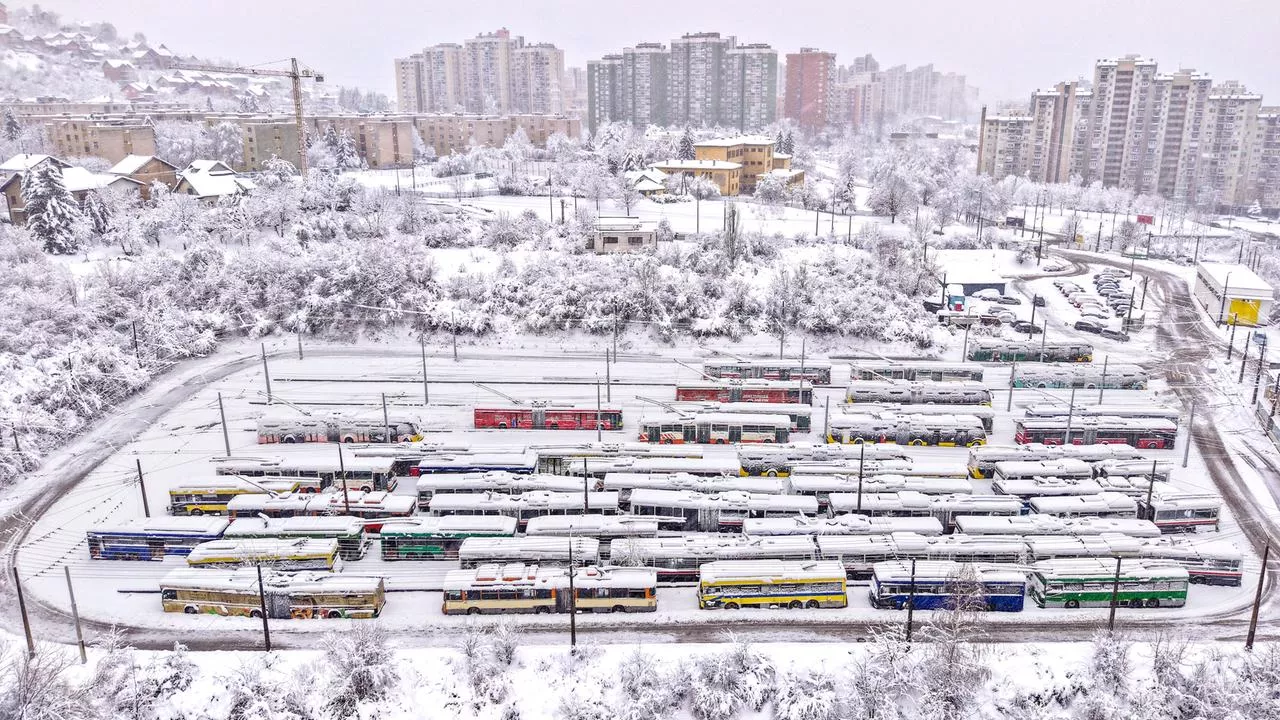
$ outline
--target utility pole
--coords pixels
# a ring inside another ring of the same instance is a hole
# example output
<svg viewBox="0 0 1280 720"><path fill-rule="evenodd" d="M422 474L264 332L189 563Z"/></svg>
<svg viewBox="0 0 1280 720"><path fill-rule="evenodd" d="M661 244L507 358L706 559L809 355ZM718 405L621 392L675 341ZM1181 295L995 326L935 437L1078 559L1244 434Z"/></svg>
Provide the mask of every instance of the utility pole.
<svg viewBox="0 0 1280 720"><path fill-rule="evenodd" d="M1273 389L1273 396L1270 417L1274 418L1277 412L1277 402L1280 401L1280 373L1278 373L1276 383ZM16 432L15 434L15 442L16 440Z"/></svg>
<svg viewBox="0 0 1280 720"><path fill-rule="evenodd" d="M571 649L571 654L576 654L576 595L574 581L575 566L574 563L574 547L573 542L574 538L571 533L568 538L569 544L569 560L568 564L569 594L570 631Z"/></svg>
<svg viewBox="0 0 1280 720"><path fill-rule="evenodd" d="M1187 424L1187 433L1185 441L1184 450L1181 467L1187 468L1189 452L1192 443L1195 415L1196 401L1193 399L1190 406L1189 418Z"/></svg>
<svg viewBox="0 0 1280 720"><path fill-rule="evenodd" d="M429 405L429 390L427 376L427 368L425 350L425 337L420 335L420 345L422 372L422 377L424 396L424 407Z"/></svg>
<svg viewBox="0 0 1280 720"><path fill-rule="evenodd" d="M149 508L143 474L140 461L140 458L135 458L138 480L140 488L144 512L144 516L148 518L150 517Z"/></svg>
<svg viewBox="0 0 1280 720"><path fill-rule="evenodd" d="M452 319L451 324L453 352L453 360L456 364L458 360L457 345L457 330L456 311L451 314Z"/></svg>
<svg viewBox="0 0 1280 720"><path fill-rule="evenodd" d="M1146 502L1145 506L1153 517L1142 519L1147 519L1154 520L1154 510L1151 510L1154 490L1156 481L1157 461L1153 459L1152 464L1152 470L1148 490L1146 496Z"/></svg>
<svg viewBox="0 0 1280 720"><path fill-rule="evenodd" d="M1108 632L1113 632L1115 623L1116 610L1118 603L1118 597L1122 558L1116 558L1116 564L1115 573L1113 578L1108 625Z"/></svg>
<svg viewBox="0 0 1280 720"><path fill-rule="evenodd" d="M28 658L35 658L36 652L32 632L26 608L24 595L16 564L12 569L14 583L19 605L19 609L23 624L26 642L28 649Z"/></svg>
<svg viewBox="0 0 1280 720"><path fill-rule="evenodd" d="M256 564L259 594L259 608L262 620L265 650L270 653L272 651L265 598L265 590L263 580L261 564Z"/></svg>
<svg viewBox="0 0 1280 720"><path fill-rule="evenodd" d="M1250 622L1245 644L1245 649L1249 651L1253 649L1259 612L1269 557L1270 543L1268 542L1264 548L1264 552L1259 573L1259 578L1255 597L1251 612Z"/></svg>
<svg viewBox="0 0 1280 720"><path fill-rule="evenodd" d="M297 342L298 358L300 361L304 359L303 354L303 348L302 344L301 333L297 333Z"/></svg>
<svg viewBox="0 0 1280 720"><path fill-rule="evenodd" d="M81 662L83 664L87 663L87 657L85 644L79 615L70 573L68 565L64 565L64 572L66 579L73 619L76 631L77 641Z"/></svg>
<svg viewBox="0 0 1280 720"><path fill-rule="evenodd" d="M1243 382L1247 360L1247 354L1252 336L1251 334L1246 334L1246 343L1242 353L1242 357L1239 374L1237 382L1239 384Z"/></svg>
<svg viewBox="0 0 1280 720"><path fill-rule="evenodd" d="M864 475L865 453L866 442L864 440L860 445L860 455L859 466L858 485L856 507L855 512L860 514L862 507L862 499Z"/></svg>
<svg viewBox="0 0 1280 720"><path fill-rule="evenodd" d="M349 492L346 480L344 457L341 443L337 444L339 463L339 476L338 480L341 484L343 494L344 506L344 513L349 516L350 512Z"/></svg>
<svg viewBox="0 0 1280 720"><path fill-rule="evenodd" d="M224 439L224 447L227 458L231 456L231 450L229 440L228 428L225 415L222 396L220 392L218 394L218 404L223 437Z"/></svg>
<svg viewBox="0 0 1280 720"><path fill-rule="evenodd" d="M565 224L565 210L567 202L565 199L561 198L560 201L561 209L561 213L560 224L563 225Z"/></svg>
<svg viewBox="0 0 1280 720"><path fill-rule="evenodd" d="M1260 355L1258 361L1258 365L1252 394L1251 405L1257 405L1258 395L1262 374L1265 364L1265 358L1267 346L1264 345L1260 347Z"/></svg>
<svg viewBox="0 0 1280 720"><path fill-rule="evenodd" d="M823 433L824 443L830 442L829 425L829 415L830 397L828 396L825 401L824 414L824 431Z"/></svg>
<svg viewBox="0 0 1280 720"><path fill-rule="evenodd" d="M969 337L969 334L972 323L970 323L965 325L963 339L962 358L967 357L967 349Z"/></svg>
<svg viewBox="0 0 1280 720"><path fill-rule="evenodd" d="M602 428L601 405L601 397L600 380L598 374L596 375L597 405L596 427L597 431L597 442L602 442Z"/></svg>
<svg viewBox="0 0 1280 720"><path fill-rule="evenodd" d="M583 460L583 509L584 515L589 513L589 485L588 462L587 458L584 455Z"/></svg>
<svg viewBox="0 0 1280 720"><path fill-rule="evenodd" d="M1071 437L1074 417L1074 399L1076 389L1072 387L1070 395L1066 433L1064 440L1064 444L1069 445L1074 444Z"/></svg>
<svg viewBox="0 0 1280 720"><path fill-rule="evenodd" d="M1101 380L1099 384L1099 390L1098 401L1100 405L1103 401L1103 395L1105 391L1109 359L1109 355L1104 356L1104 361Z"/></svg>
<svg viewBox="0 0 1280 720"><path fill-rule="evenodd" d="M1006 409L1006 412L1011 411L1013 392L1015 387L1016 367L1017 363L1013 362L1011 365L1011 372L1009 384L1009 391Z"/></svg>
<svg viewBox="0 0 1280 720"><path fill-rule="evenodd" d="M384 442L391 443L394 441L391 431L385 393L381 393L381 401L384 418Z"/></svg>
<svg viewBox="0 0 1280 720"><path fill-rule="evenodd" d="M909 591L907 606L907 618L905 638L907 643L912 642L914 601L916 589L916 558L911 560Z"/></svg>
<svg viewBox="0 0 1280 720"><path fill-rule="evenodd" d="M268 405L272 403L272 395L269 370L265 350L265 342L261 346L261 355L265 379Z"/></svg>
<svg viewBox="0 0 1280 720"><path fill-rule="evenodd" d="M1234 340L1237 324L1237 314L1232 314L1231 326L1232 324L1228 348L1227 359L1229 362L1232 358L1234 344Z"/></svg>
<svg viewBox="0 0 1280 720"><path fill-rule="evenodd" d="M609 349L606 348L605 356L606 364L606 400L611 403L611 357Z"/></svg>

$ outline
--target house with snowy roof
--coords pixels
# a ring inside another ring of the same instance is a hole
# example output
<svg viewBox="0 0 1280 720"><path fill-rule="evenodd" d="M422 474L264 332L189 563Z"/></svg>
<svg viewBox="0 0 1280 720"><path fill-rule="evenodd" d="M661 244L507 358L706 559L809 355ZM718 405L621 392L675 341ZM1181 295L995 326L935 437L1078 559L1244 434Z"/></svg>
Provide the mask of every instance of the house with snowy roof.
<svg viewBox="0 0 1280 720"><path fill-rule="evenodd" d="M623 174L625 178L637 192L646 197L659 194L664 194L666 190L665 182L669 176L663 171L653 168L642 170L629 171Z"/></svg>
<svg viewBox="0 0 1280 720"><path fill-rule="evenodd" d="M139 182L142 186L141 191L143 199L149 199L153 182L160 182L171 190L175 189L178 183L178 175L179 169L174 165L158 157L151 155L129 155L108 170L109 174L127 177Z"/></svg>
<svg viewBox="0 0 1280 720"><path fill-rule="evenodd" d="M195 160L179 174L175 192L194 196L202 201L212 203L222 198L246 194L256 188L256 184L246 177L240 175L224 162L209 160Z"/></svg>
<svg viewBox="0 0 1280 720"><path fill-rule="evenodd" d="M58 160L64 187L68 190L78 203L83 203L87 194L94 190L111 190L119 192L140 192L143 184L131 178L103 173L95 173L84 168L70 166ZM22 182L30 170L25 170L7 178L0 186L0 194L5 198L9 220L12 224L19 225L26 223L25 202L22 193ZM31 170L41 165L44 161L31 165Z"/></svg>
<svg viewBox="0 0 1280 720"><path fill-rule="evenodd" d="M138 77L137 67L130 62L125 60L109 59L102 63L102 71L105 78L114 82L121 83L128 83L136 81Z"/></svg>

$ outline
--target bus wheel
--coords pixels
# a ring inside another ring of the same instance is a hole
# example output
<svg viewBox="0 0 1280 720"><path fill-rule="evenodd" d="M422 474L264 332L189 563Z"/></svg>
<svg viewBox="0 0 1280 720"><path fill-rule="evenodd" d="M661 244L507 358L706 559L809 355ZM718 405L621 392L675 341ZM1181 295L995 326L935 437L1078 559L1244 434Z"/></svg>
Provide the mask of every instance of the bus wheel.
<svg viewBox="0 0 1280 720"><path fill-rule="evenodd" d="M254 618L260 619L262 617L262 613L259 609L254 609L249 612L249 617Z"/></svg>
<svg viewBox="0 0 1280 720"><path fill-rule="evenodd" d="M287 436L283 438L282 442L286 444L294 444L298 441L292 436Z"/></svg>
<svg viewBox="0 0 1280 720"><path fill-rule="evenodd" d="M189 514L193 516L202 516L204 513L202 509L198 508L191 509Z"/></svg>
<svg viewBox="0 0 1280 720"><path fill-rule="evenodd" d="M366 493L371 493L373 489L369 486L362 486L359 491Z"/></svg>
<svg viewBox="0 0 1280 720"><path fill-rule="evenodd" d="M535 614L546 614L549 612L549 608L545 606L539 606L535 608Z"/></svg>
<svg viewBox="0 0 1280 720"><path fill-rule="evenodd" d="M342 617L342 613L337 610L330 610L326 615L327 618L332 619L338 619Z"/></svg>
<svg viewBox="0 0 1280 720"><path fill-rule="evenodd" d="M1146 602L1146 606L1150 608L1154 608L1159 607L1160 603L1159 598L1149 598Z"/></svg>
<svg viewBox="0 0 1280 720"><path fill-rule="evenodd" d="M815 609L820 607L819 601L814 600L810 600L805 603L805 607L809 609Z"/></svg>
<svg viewBox="0 0 1280 720"><path fill-rule="evenodd" d="M792 600L788 605L788 609L800 609L803 607L803 603L798 600Z"/></svg>
<svg viewBox="0 0 1280 720"><path fill-rule="evenodd" d="M724 604L724 608L728 610L735 610L739 609L739 604L732 602Z"/></svg>
<svg viewBox="0 0 1280 720"><path fill-rule="evenodd" d="M857 445L865 444L866 441L861 437L857 437L853 439L852 438L851 443Z"/></svg>
<svg viewBox="0 0 1280 720"><path fill-rule="evenodd" d="M477 615L480 611L478 607L472 607L467 608L467 615Z"/></svg>
<svg viewBox="0 0 1280 720"><path fill-rule="evenodd" d="M768 477L777 477L778 473L776 469L768 469L764 474Z"/></svg>
<svg viewBox="0 0 1280 720"><path fill-rule="evenodd" d="M351 444L355 442L355 438L350 436L349 436L342 438L342 443L347 444Z"/></svg>
<svg viewBox="0 0 1280 720"><path fill-rule="evenodd" d="M611 612L616 613L623 613L626 611L624 607L620 605L616 605L611 608Z"/></svg>
<svg viewBox="0 0 1280 720"><path fill-rule="evenodd" d="M499 422L497 427L500 429L507 429L508 426L506 422Z"/></svg>
<svg viewBox="0 0 1280 720"><path fill-rule="evenodd" d="M1065 602L1065 607L1071 609L1076 609L1080 607L1080 603L1079 600L1072 599Z"/></svg>
<svg viewBox="0 0 1280 720"><path fill-rule="evenodd" d="M192 606L185 606L183 612L186 614L197 614L198 611L196 607Z"/></svg>

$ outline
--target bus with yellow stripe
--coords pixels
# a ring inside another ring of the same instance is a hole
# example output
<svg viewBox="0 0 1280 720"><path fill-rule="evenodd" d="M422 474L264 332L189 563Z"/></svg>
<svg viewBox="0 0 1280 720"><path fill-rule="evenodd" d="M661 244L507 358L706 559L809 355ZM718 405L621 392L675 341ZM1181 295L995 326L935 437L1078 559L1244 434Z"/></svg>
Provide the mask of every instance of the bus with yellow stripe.
<svg viewBox="0 0 1280 720"><path fill-rule="evenodd" d="M444 582L442 612L447 615L567 613L571 611L605 613L654 612L657 606L657 572L651 568L586 566L571 569L520 563L489 563L473 568L448 572ZM573 572L573 593L570 593L569 572Z"/></svg>
<svg viewBox="0 0 1280 720"><path fill-rule="evenodd" d="M699 607L705 609L717 608L734 609L745 607L784 607L792 609L809 608L842 608L848 605L845 567L838 561L796 561L750 560L746 561L716 561L701 565L698 592Z"/></svg>
<svg viewBox="0 0 1280 720"><path fill-rule="evenodd" d="M251 479L233 476L220 476L183 482L169 489L169 506L171 515L223 515L227 513L227 504L232 498L246 494L280 494L300 492L317 492L320 486L318 480L299 477L256 477Z"/></svg>
<svg viewBox="0 0 1280 720"><path fill-rule="evenodd" d="M338 540L331 538L255 538L223 539L200 543L193 548L187 556L188 566L195 567L232 568L247 565L261 565L284 571L317 570L333 571L340 564Z"/></svg>

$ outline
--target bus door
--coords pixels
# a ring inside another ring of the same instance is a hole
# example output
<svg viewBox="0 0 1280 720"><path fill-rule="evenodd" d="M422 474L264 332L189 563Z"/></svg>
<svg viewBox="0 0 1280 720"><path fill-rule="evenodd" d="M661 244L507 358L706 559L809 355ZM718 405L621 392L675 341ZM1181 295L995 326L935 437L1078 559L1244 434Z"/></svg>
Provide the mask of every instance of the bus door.
<svg viewBox="0 0 1280 720"><path fill-rule="evenodd" d="M292 617L291 597L285 592L266 590L264 596L268 618L275 619L288 619Z"/></svg>
<svg viewBox="0 0 1280 720"><path fill-rule="evenodd" d="M147 538L147 559L163 559L166 554L166 541L162 538ZM179 542L175 540L175 545Z"/></svg>
<svg viewBox="0 0 1280 720"><path fill-rule="evenodd" d="M728 443L739 443L742 439L742 426L737 424L732 424L728 426Z"/></svg>
<svg viewBox="0 0 1280 720"><path fill-rule="evenodd" d="M684 443L692 443L697 442L702 443L706 443L710 442L709 436L710 432L709 427L705 425L696 426L689 424L684 424L682 428L682 438Z"/></svg>
<svg viewBox="0 0 1280 720"><path fill-rule="evenodd" d="M775 428L775 442L780 443L787 443L789 440L789 430L785 428ZM803 431L809 430L808 426L803 428L799 428Z"/></svg>

